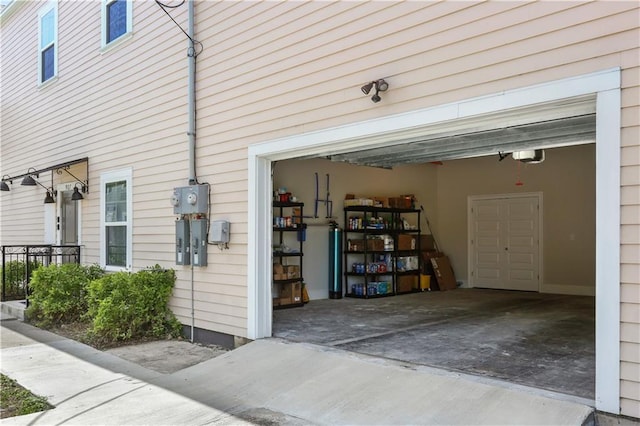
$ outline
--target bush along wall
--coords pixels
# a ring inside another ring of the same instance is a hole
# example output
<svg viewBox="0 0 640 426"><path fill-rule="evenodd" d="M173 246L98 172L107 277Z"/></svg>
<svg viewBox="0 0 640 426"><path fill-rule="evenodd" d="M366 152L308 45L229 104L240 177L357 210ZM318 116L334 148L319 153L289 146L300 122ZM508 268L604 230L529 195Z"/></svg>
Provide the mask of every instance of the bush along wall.
<svg viewBox="0 0 640 426"><path fill-rule="evenodd" d="M165 270L158 265L135 273L122 272L107 274L98 266L85 266L74 264L63 264L37 268L32 277L30 303L27 313L29 320L43 327L58 326L82 322L89 329L82 340L101 347L109 346L119 342L136 339L151 339L175 337L181 337L181 326L168 306L176 278L174 270Z"/></svg>
<svg viewBox="0 0 640 426"><path fill-rule="evenodd" d="M33 272L30 284L29 308L26 313L29 319L41 325L51 325L77 322L82 320L87 311L87 289L91 281L99 278L104 275L104 271L97 265L87 266L76 264L52 264L46 267L41 266Z"/></svg>
<svg viewBox="0 0 640 426"><path fill-rule="evenodd" d="M106 275L90 283L88 293L88 315L92 322L91 337L103 343L115 342L132 339L176 337L180 336L181 326L169 308L168 304L176 278L174 271L163 269L157 265L155 267L134 273L120 272Z"/></svg>

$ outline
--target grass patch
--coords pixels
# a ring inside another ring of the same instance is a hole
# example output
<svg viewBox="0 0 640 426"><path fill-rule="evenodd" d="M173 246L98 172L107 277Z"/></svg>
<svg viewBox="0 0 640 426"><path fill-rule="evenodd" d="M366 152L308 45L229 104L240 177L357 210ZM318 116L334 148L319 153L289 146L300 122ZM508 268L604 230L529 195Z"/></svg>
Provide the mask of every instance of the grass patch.
<svg viewBox="0 0 640 426"><path fill-rule="evenodd" d="M0 418L6 418L34 413L54 408L47 402L46 398L35 395L28 390L21 386L14 380L0 373Z"/></svg>

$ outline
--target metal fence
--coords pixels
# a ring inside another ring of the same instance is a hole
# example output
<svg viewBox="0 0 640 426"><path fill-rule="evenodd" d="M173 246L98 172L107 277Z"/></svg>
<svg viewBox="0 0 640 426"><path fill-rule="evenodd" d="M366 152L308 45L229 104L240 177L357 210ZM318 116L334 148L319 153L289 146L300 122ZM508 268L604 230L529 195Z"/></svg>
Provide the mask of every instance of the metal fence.
<svg viewBox="0 0 640 426"><path fill-rule="evenodd" d="M1 246L2 262L2 290L1 301L14 300L27 300L28 305L29 288L32 272L40 266L47 266L53 263L57 264L68 263L80 263L80 257L81 251L80 246L66 245L59 246L55 245L6 245Z"/></svg>

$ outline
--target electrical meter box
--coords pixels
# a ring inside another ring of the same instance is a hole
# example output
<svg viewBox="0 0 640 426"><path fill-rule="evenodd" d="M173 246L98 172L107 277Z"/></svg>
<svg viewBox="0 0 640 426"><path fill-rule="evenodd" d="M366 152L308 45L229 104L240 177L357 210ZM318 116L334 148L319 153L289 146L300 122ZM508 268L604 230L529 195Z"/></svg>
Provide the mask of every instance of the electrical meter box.
<svg viewBox="0 0 640 426"><path fill-rule="evenodd" d="M176 265L190 265L190 242L189 221L181 219L175 222L175 226L176 250L176 260L175 258Z"/></svg>
<svg viewBox="0 0 640 426"><path fill-rule="evenodd" d="M191 219L191 234L193 261L193 266L207 266L207 227L208 219Z"/></svg>
<svg viewBox="0 0 640 426"><path fill-rule="evenodd" d="M175 188L170 200L170 201L174 208L173 214L204 214L208 213L209 201L209 184L198 184Z"/></svg>

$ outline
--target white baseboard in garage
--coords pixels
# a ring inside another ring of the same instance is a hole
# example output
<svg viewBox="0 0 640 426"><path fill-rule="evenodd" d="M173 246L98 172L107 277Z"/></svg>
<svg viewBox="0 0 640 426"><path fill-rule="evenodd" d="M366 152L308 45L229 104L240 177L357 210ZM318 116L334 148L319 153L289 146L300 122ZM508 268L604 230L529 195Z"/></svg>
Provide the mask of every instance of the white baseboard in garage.
<svg viewBox="0 0 640 426"><path fill-rule="evenodd" d="M580 286L572 285L550 284L546 283L541 285L541 293L562 294L570 295L591 296L595 296L595 286Z"/></svg>

